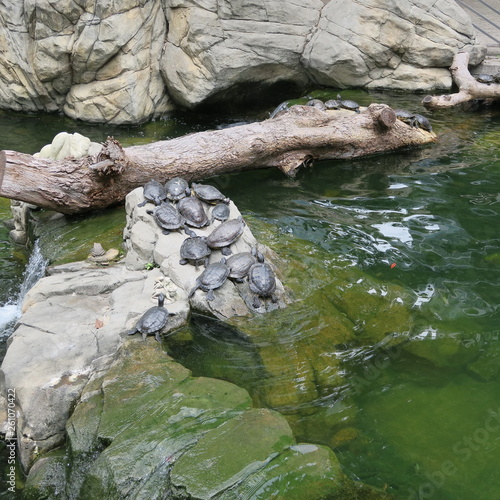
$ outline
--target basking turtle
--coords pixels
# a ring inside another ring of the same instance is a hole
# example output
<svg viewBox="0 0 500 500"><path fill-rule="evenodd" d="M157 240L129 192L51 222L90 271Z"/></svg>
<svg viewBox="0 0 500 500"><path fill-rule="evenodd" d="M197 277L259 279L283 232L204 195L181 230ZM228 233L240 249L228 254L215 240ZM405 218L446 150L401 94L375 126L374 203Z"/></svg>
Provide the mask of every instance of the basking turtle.
<svg viewBox="0 0 500 500"><path fill-rule="evenodd" d="M153 215L157 223L162 230L163 234L168 235L172 231L184 228L185 221L183 217L179 213L175 206L167 202L162 202L161 204L155 207L153 211L149 210L147 212L148 214Z"/></svg>
<svg viewBox="0 0 500 500"><path fill-rule="evenodd" d="M333 109L335 110L340 109L340 105L339 100L335 99L331 99L329 100L328 100L324 103L327 110L328 109Z"/></svg>
<svg viewBox="0 0 500 500"><path fill-rule="evenodd" d="M243 252L235 254L228 258L227 263L230 270L228 278L236 282L240 283L244 282L243 278L247 277L250 267L258 261L262 263L264 259L263 255L254 248L253 247L251 252Z"/></svg>
<svg viewBox="0 0 500 500"><path fill-rule="evenodd" d="M493 75L487 74L477 74L479 75L475 75L475 79L479 82L481 83L488 84L495 83L495 78Z"/></svg>
<svg viewBox="0 0 500 500"><path fill-rule="evenodd" d="M414 117L416 121L418 127L430 132L432 131L432 127L430 122L425 116L418 114L414 114Z"/></svg>
<svg viewBox="0 0 500 500"><path fill-rule="evenodd" d="M133 329L127 331L128 335L132 335L138 332L140 332L144 341L148 335L154 334L157 341L160 341L160 332L167 324L169 316L173 316L175 313L169 313L165 307L163 306L165 297L162 293L158 297L158 305L148 309L138 321Z"/></svg>
<svg viewBox="0 0 500 500"><path fill-rule="evenodd" d="M139 207L145 206L147 202L152 202L156 205L158 205L165 200L167 196L164 188L162 184L156 180L152 179L145 184L143 190L144 201L136 205Z"/></svg>
<svg viewBox="0 0 500 500"><path fill-rule="evenodd" d="M196 284L189 294L188 298L192 297L198 288L202 289L203 291L207 292L207 301L211 301L215 299L214 290L220 288L225 283L230 271L223 257L220 262L209 264L199 277L196 280Z"/></svg>
<svg viewBox="0 0 500 500"><path fill-rule="evenodd" d="M229 217L230 213L230 209L228 205L224 203L218 203L218 204L214 206L211 212L211 222L213 223L214 220L218 220L222 222L226 221Z"/></svg>
<svg viewBox="0 0 500 500"><path fill-rule="evenodd" d="M210 224L206 213L202 203L198 198L190 196L183 198L178 202L177 207L180 214L184 217L186 224L192 227L200 228Z"/></svg>
<svg viewBox="0 0 500 500"><path fill-rule="evenodd" d="M283 112L287 112L290 107L290 105L289 101L284 101L275 108L273 112L270 113L270 119L274 118Z"/></svg>
<svg viewBox="0 0 500 500"><path fill-rule="evenodd" d="M415 116L414 114L406 110L402 109L395 109L394 111L396 115L397 118L407 124L413 127L417 126Z"/></svg>
<svg viewBox="0 0 500 500"><path fill-rule="evenodd" d="M217 227L207 236L207 245L212 249L221 249L222 255L230 255L231 253L229 246L239 238L243 232L245 224L241 216L236 219L227 220Z"/></svg>
<svg viewBox="0 0 500 500"><path fill-rule="evenodd" d="M270 297L273 302L277 302L277 298L274 293L276 288L276 280L274 272L269 264L262 262L257 262L250 267L248 274L248 280L250 289L255 295L252 304L254 308L259 308L262 304L260 298L266 298Z"/></svg>
<svg viewBox="0 0 500 500"><path fill-rule="evenodd" d="M207 203L212 204L216 204L220 202L228 204L230 200L224 195L215 187L211 185L206 185L202 184L192 183L192 188L194 193L198 198Z"/></svg>
<svg viewBox="0 0 500 500"><path fill-rule="evenodd" d="M319 99L311 99L305 104L308 106L314 107L323 111L327 109L324 102Z"/></svg>
<svg viewBox="0 0 500 500"><path fill-rule="evenodd" d="M206 237L198 236L185 238L180 248L180 254L181 260L178 262L182 265L190 263L196 267L196 270L200 264L207 266L209 256L211 251L206 242Z"/></svg>
<svg viewBox="0 0 500 500"><path fill-rule="evenodd" d="M353 111L357 113L360 113L360 107L358 103L352 100L343 100L340 94L339 95L338 93L337 98L339 105L339 107L345 109Z"/></svg>
<svg viewBox="0 0 500 500"><path fill-rule="evenodd" d="M183 198L190 196L191 192L190 191L189 186L186 180L180 177L174 177L166 182L165 186L164 186L166 193L167 198L172 201L178 201Z"/></svg>

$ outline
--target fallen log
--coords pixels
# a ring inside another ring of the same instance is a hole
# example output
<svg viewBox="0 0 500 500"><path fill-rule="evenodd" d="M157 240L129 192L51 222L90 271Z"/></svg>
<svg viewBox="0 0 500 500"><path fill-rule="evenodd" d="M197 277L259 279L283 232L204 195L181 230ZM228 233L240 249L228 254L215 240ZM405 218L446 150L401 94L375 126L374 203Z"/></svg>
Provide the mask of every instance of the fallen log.
<svg viewBox="0 0 500 500"><path fill-rule="evenodd" d="M175 176L181 176L190 181L227 173L277 166L284 174L293 176L301 165L307 165L316 160L331 159L346 159L423 145L435 141L435 134L406 124L397 119L393 110L385 104L373 104L358 114L348 110L324 111L308 106L294 106L272 119L225 129L195 133L174 139L150 144L123 148L112 137L106 141L98 155L76 159L52 160L32 157L32 155L6 150L0 152L0 196L23 201L68 214L73 214L106 207L122 202L127 193L153 178L163 182Z"/></svg>
<svg viewBox="0 0 500 500"><path fill-rule="evenodd" d="M500 84L496 83L482 83L476 80L471 74L468 69L469 57L469 53L465 52L458 52L455 56L450 69L454 83L458 86L459 92L455 93L436 96L425 96L422 102L423 106L430 110L436 109L453 107L462 104L477 100L487 100L491 101L500 99Z"/></svg>

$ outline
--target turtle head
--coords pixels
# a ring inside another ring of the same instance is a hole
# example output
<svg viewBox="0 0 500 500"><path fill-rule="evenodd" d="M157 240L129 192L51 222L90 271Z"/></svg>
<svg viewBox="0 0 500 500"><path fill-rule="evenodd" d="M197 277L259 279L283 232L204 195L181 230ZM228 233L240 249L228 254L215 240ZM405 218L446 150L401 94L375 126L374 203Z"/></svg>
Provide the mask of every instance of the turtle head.
<svg viewBox="0 0 500 500"><path fill-rule="evenodd" d="M157 298L158 300L158 307L163 307L164 302L165 298L165 295L162 293L160 293Z"/></svg>

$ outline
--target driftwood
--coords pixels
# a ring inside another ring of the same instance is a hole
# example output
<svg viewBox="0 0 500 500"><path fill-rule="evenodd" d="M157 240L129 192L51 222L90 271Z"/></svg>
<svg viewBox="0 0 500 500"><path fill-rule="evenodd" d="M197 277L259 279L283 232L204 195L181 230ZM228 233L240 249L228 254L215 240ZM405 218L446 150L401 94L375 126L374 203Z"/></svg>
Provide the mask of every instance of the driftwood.
<svg viewBox="0 0 500 500"><path fill-rule="evenodd" d="M447 108L477 100L496 100L500 99L500 84L496 83L480 83L472 76L468 69L469 55L467 52L460 52L455 55L450 69L453 80L459 89L458 93L435 96L428 95L423 99L422 104L428 109Z"/></svg>
<svg viewBox="0 0 500 500"><path fill-rule="evenodd" d="M154 178L161 182L175 176L181 176L190 181L227 173L267 167L277 167L288 175L294 175L299 167L322 159L346 159L430 143L435 140L435 134L406 124L397 119L393 110L384 104L373 104L358 114L345 110L325 112L309 106L294 106L272 119L220 130L201 132L170 140L144 145L122 148L116 140L108 139L97 157L86 157L78 159L48 160L13 151L0 151L0 196L23 201L68 214L73 214L106 207L122 202L128 192Z"/></svg>

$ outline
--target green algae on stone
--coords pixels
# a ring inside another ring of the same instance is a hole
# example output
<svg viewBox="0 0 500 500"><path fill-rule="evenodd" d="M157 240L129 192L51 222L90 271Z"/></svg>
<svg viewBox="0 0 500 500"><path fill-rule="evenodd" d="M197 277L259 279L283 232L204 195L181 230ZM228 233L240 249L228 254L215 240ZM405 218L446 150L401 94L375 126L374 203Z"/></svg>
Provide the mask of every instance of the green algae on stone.
<svg viewBox="0 0 500 500"><path fill-rule="evenodd" d="M250 474L264 467L276 456L294 443L292 432L285 419L279 413L265 409L253 409L243 413L204 435L199 441L176 461L171 472L171 480L174 491L179 491L181 498L184 493L188 498L209 499L241 481Z"/></svg>
<svg viewBox="0 0 500 500"><path fill-rule="evenodd" d="M328 498L341 490L341 484L345 478L337 458L331 450L324 446L309 444L298 444L292 446L270 461L267 466L251 474L240 483L229 489L218 497L221 500L232 500L236 498L258 500L296 500Z"/></svg>
<svg viewBox="0 0 500 500"><path fill-rule="evenodd" d="M45 454L39 459L35 463L31 469L29 476L24 486L22 494L23 500L50 500L58 498L65 498L64 491L65 493L67 464L68 459L63 449L58 449Z"/></svg>

